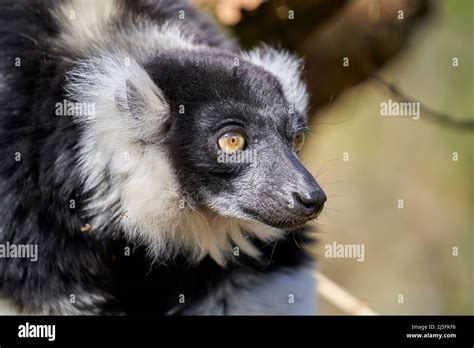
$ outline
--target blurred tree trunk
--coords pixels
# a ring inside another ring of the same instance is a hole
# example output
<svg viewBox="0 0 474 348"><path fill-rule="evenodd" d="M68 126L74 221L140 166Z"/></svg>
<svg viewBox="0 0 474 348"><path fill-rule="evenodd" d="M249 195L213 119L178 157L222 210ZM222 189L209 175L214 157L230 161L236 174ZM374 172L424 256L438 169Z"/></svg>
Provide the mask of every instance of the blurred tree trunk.
<svg viewBox="0 0 474 348"><path fill-rule="evenodd" d="M263 42L283 47L296 52L305 58L305 77L311 90L312 111L316 111L330 102L347 89L367 79L405 48L410 37L417 27L430 12L429 0L292 0L273 0L263 3L251 11L243 10L240 21L231 28L243 47L249 48Z"/></svg>

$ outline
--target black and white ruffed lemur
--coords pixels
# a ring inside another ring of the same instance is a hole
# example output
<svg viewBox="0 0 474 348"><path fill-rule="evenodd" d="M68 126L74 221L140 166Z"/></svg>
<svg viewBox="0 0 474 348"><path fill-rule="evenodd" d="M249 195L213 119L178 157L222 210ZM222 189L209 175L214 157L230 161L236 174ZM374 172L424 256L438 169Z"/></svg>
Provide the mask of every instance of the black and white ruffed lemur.
<svg viewBox="0 0 474 348"><path fill-rule="evenodd" d="M175 314L311 314L315 312L314 266L305 246L311 241L307 226L321 211L327 196L297 158L304 139L308 94L301 78L301 61L287 52L266 47L244 52L203 14L184 1L146 0L109 0L15 1L3 0L0 7L0 245L37 245L39 257L35 263L25 258L0 258L0 296L21 313L62 314L125 314L138 313Z"/></svg>

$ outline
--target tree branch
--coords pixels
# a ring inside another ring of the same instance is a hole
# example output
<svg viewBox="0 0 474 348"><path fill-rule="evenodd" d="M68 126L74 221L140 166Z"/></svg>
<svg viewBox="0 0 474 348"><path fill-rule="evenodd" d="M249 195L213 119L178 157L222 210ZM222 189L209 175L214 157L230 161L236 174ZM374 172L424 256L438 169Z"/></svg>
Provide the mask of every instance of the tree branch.
<svg viewBox="0 0 474 348"><path fill-rule="evenodd" d="M338 285L325 276L317 271L315 275L317 280L318 286L318 291L321 297L342 311L349 314L356 315L375 315L377 314L364 303L356 298Z"/></svg>
<svg viewBox="0 0 474 348"><path fill-rule="evenodd" d="M422 103L413 99L409 97L396 86L392 83L387 81L382 77L378 74L373 74L373 78L382 85L396 98L401 101L412 102L416 102L420 104L420 110L423 114L422 118L439 124L443 126L453 128L458 130L467 131L474 131L474 118L467 119L456 118L448 114L436 111L423 105Z"/></svg>

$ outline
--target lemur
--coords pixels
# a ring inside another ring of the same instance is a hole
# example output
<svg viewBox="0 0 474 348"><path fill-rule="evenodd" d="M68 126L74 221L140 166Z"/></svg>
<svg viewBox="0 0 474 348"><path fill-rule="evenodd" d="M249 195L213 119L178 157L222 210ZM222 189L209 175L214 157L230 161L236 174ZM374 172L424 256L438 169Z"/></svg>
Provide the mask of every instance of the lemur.
<svg viewBox="0 0 474 348"><path fill-rule="evenodd" d="M313 238L308 223L320 214L327 196L298 158L307 128L308 91L301 76L302 60L286 51L265 46L242 52L236 42L215 25L212 20L183 0L63 0L59 1L5 0L0 4L0 208L0 245L37 245L38 261L12 257L0 259L0 295L20 313L88 315L148 313L167 315L266 315L313 314L316 310L313 260L306 248Z"/></svg>

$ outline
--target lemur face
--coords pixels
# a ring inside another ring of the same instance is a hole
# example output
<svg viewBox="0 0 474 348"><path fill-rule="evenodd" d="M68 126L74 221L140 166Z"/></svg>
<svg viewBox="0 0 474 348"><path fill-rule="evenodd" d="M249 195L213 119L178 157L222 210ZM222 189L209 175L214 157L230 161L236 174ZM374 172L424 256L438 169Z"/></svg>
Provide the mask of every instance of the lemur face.
<svg viewBox="0 0 474 348"><path fill-rule="evenodd" d="M302 147L307 127L305 119L292 94L300 92L295 90L289 92L277 77L257 65L236 56L214 52L199 53L194 60L188 56L176 60L177 55L163 56L146 68L152 79L161 90L169 105L170 114L164 132L164 144L181 187L197 206L212 210L222 216L259 221L274 227L290 229L297 227L318 215L322 209L326 196L311 174L307 171L298 158L298 152Z"/></svg>

